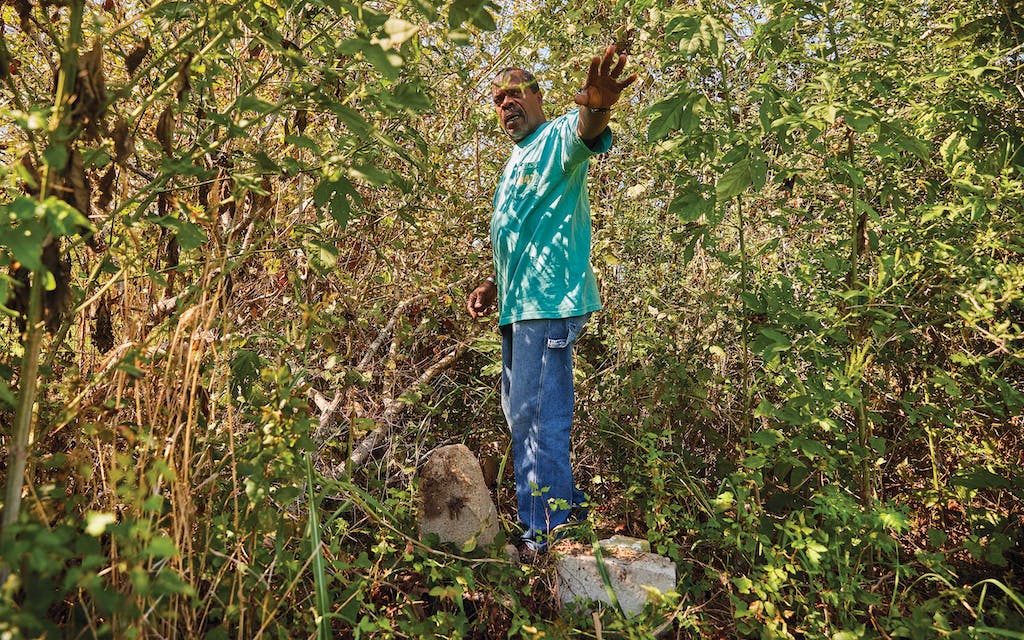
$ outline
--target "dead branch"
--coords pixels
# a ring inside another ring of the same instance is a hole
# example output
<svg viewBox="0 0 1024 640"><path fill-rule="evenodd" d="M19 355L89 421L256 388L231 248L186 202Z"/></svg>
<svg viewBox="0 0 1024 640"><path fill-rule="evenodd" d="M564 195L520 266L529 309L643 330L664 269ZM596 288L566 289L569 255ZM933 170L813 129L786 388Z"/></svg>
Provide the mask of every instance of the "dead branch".
<svg viewBox="0 0 1024 640"><path fill-rule="evenodd" d="M177 306L181 294L176 296L165 298L153 304L149 314L152 321L159 321L171 314Z"/></svg>
<svg viewBox="0 0 1024 640"><path fill-rule="evenodd" d="M453 365L468 349L468 342L461 342L450 349L444 356L429 367L414 381L410 384L396 397L385 400L384 411L380 421L380 425L367 434L354 448L348 460L330 469L326 476L337 477L344 472L350 473L364 464L371 454L388 435L392 426L410 405L401 398L412 392L418 387L428 384L442 372Z"/></svg>
<svg viewBox="0 0 1024 640"><path fill-rule="evenodd" d="M392 332L398 320L404 313L407 308L416 301L426 298L430 294L421 294L405 300L397 305L387 323L381 330L373 343L370 344L357 366L357 371L364 372L386 339Z"/></svg>

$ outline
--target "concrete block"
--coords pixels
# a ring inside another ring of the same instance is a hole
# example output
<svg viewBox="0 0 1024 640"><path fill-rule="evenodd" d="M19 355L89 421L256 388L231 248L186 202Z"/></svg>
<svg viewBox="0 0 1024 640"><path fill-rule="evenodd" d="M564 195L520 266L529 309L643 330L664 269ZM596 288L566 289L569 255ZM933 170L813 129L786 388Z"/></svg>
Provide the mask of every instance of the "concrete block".
<svg viewBox="0 0 1024 640"><path fill-rule="evenodd" d="M430 534L437 534L441 543L451 543L461 547L474 539L478 547L491 544L498 533L498 513L483 478L480 466L475 456L466 446L459 444L438 448L430 454L420 473L420 492L419 527L421 540Z"/></svg>
<svg viewBox="0 0 1024 640"><path fill-rule="evenodd" d="M642 547L641 541L634 539L624 540L617 536L618 540L601 541L604 564L609 575L611 585L624 612L628 615L639 613L647 603L648 595L645 587L651 587L663 592L674 590L676 585L676 564L669 559L656 554L635 550ZM572 552L559 557L556 565L559 599L564 605L580 598L611 604L593 552Z"/></svg>

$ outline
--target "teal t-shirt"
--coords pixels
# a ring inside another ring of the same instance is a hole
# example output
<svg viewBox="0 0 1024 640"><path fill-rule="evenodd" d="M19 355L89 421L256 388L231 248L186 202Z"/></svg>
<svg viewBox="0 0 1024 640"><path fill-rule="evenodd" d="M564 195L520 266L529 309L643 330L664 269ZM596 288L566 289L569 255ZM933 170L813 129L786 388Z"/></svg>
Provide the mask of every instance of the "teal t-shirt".
<svg viewBox="0 0 1024 640"><path fill-rule="evenodd" d="M574 110L563 116L544 123L529 136L516 144L502 174L494 198L494 211L491 222L491 237L500 303L499 325L534 319L572 317L600 310L601 302L590 260L591 240L591 221L586 179L589 158L611 148L612 136L609 128L603 132L592 151L577 134L578 111Z"/></svg>

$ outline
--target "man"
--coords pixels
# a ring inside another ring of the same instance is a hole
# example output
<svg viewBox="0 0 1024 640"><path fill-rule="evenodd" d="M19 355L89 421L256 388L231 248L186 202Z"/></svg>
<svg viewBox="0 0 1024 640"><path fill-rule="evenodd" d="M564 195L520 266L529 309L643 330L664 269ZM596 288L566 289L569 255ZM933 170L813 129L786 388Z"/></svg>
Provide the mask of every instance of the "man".
<svg viewBox="0 0 1024 640"><path fill-rule="evenodd" d="M501 128L516 143L496 189L491 227L495 274L468 295L467 310L473 318L487 315L500 297L499 325L502 336L502 407L511 431L519 518L524 530L521 542L533 552L545 552L553 530L575 514L585 514L583 493L575 486L570 465L570 436L574 399L571 346L591 313L602 308L590 260L591 220L585 179L590 157L608 151L613 140L608 126L613 105L636 78L636 73L619 82L627 59L610 45L602 56L593 57L583 89L574 98L580 108L549 122L542 109L543 95L533 75L517 67L500 71L492 83L492 97Z"/></svg>

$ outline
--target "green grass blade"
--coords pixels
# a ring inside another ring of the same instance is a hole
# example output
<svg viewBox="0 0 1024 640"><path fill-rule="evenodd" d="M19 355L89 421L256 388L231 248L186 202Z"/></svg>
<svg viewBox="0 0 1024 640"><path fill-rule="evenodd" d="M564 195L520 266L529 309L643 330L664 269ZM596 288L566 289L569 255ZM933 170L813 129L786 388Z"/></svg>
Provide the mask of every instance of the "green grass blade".
<svg viewBox="0 0 1024 640"><path fill-rule="evenodd" d="M330 601L327 586L325 566L321 548L321 539L318 519L317 498L313 480L314 479L311 455L307 452L305 457L306 469L306 477L309 505L309 531L312 554L312 566L314 575L317 613L317 636L319 640L329 640L330 636L329 630L328 617L330 610Z"/></svg>

